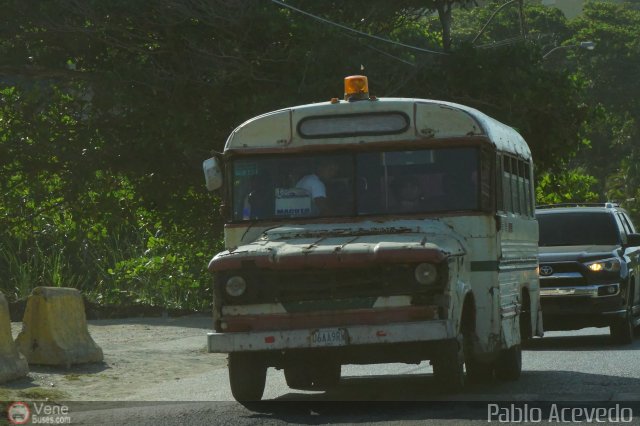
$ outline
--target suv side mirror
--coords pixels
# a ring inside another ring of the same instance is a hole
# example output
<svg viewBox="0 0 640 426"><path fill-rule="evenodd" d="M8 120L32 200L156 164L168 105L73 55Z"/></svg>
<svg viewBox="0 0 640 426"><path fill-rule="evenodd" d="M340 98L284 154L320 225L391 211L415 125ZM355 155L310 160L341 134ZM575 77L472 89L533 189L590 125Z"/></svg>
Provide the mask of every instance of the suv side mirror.
<svg viewBox="0 0 640 426"><path fill-rule="evenodd" d="M223 181L221 168L219 162L219 160L215 157L213 157L208 159L203 162L203 169L205 176L206 186L209 191L213 191L219 189L222 185Z"/></svg>
<svg viewBox="0 0 640 426"><path fill-rule="evenodd" d="M636 233L632 233L634 234L628 234L627 237L627 242L626 247L631 247L640 246L640 234Z"/></svg>

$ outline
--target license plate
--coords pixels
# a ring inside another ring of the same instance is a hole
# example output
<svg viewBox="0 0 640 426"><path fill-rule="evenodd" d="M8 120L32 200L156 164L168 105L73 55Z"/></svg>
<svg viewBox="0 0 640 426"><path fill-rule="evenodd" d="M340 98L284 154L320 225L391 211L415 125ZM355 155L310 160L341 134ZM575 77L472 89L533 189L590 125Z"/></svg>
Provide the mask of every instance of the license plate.
<svg viewBox="0 0 640 426"><path fill-rule="evenodd" d="M347 333L346 329L336 328L332 329L319 329L312 332L310 336L310 342L311 346L317 347L334 346L342 346L347 344Z"/></svg>

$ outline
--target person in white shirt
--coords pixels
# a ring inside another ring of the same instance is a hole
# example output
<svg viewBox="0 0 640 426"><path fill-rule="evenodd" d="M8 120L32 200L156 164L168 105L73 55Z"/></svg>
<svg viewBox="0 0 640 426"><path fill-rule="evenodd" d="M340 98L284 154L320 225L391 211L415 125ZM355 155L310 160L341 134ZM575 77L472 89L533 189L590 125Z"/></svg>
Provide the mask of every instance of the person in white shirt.
<svg viewBox="0 0 640 426"><path fill-rule="evenodd" d="M323 216L330 214L330 207L327 198L325 181L335 177L339 169L337 164L328 159L322 159L317 163L315 173L309 174L304 176L296 183L295 188L305 189L310 195L313 201L312 213Z"/></svg>

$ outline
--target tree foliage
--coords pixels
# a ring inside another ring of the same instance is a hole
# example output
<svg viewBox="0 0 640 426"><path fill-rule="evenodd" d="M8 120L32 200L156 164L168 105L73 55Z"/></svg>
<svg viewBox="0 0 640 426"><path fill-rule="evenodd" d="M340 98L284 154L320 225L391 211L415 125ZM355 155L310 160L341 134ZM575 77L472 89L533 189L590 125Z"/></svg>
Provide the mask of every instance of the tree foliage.
<svg viewBox="0 0 640 426"><path fill-rule="evenodd" d="M632 96L637 84L624 70L638 68L637 11L629 6L588 5L582 18L570 23L555 9L527 3L524 12L526 28L522 28L517 6L499 12L474 45L472 41L501 2L473 8L473 1L429 0L323 2L288 0L286 4L311 13L319 20L269 1L239 0L49 0L5 0L0 22L0 158L0 288L14 298L25 296L34 285L73 285L104 303L145 303L197 308L208 307L210 295L207 259L221 247L221 220L217 213L219 201L203 191L200 162L214 149L219 151L233 128L252 116L283 107L325 100L342 95L342 77L362 72L369 76L373 95L443 99L475 107L518 129L532 146L542 189L589 199L608 190L630 197L629 184L638 180L637 162L625 159L639 155L632 142L637 135L637 100ZM542 54L557 44L570 43L588 36L608 50L589 55L573 51L552 61L542 61ZM612 162L597 161L610 150ZM358 30L349 32L324 20Z"/></svg>

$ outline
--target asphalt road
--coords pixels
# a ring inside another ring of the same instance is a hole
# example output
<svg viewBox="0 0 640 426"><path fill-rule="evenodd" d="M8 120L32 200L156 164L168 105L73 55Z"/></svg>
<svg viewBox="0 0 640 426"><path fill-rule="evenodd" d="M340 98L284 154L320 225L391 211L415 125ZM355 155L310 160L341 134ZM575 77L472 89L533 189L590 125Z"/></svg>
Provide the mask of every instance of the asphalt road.
<svg viewBox="0 0 640 426"><path fill-rule="evenodd" d="M640 424L640 337L630 345L614 345L610 341L607 329L592 328L574 332L548 332L543 339L534 339L523 352L523 372L519 381L468 386L463 394L447 395L439 392L433 380L431 368L425 363L418 365L390 364L367 366L344 366L342 383L328 392L307 392L288 389L281 371L269 370L264 398L267 402L245 407L233 401L229 388L226 367L219 365L203 376L188 378L172 384L162 384L165 402L121 403L89 403L73 408L72 424L147 424L156 426L167 424L376 424L487 424L490 409L496 411L491 420L498 424L500 414L509 415L501 420L517 421L518 407L534 416L536 406L547 416L554 403L557 407L576 408L579 416L599 408L606 409L609 416L626 408L634 410L632 422L627 423L628 418L619 419L618 424ZM563 420L575 423L570 417L555 418L560 424ZM160 389L149 389L149 394L157 394Z"/></svg>

